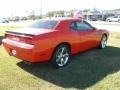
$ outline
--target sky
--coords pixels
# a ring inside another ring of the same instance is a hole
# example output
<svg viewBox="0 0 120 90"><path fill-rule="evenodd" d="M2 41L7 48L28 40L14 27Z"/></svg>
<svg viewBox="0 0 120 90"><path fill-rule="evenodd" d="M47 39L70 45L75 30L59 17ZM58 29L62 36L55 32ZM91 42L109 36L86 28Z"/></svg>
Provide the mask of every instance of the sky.
<svg viewBox="0 0 120 90"><path fill-rule="evenodd" d="M40 14L41 8L41 1L42 1L42 14L44 14L49 11L62 10L78 9L86 9L97 8L101 10L106 10L119 9L120 7L120 0L5 0L0 0L0 17L16 16L23 16L27 15L29 11L35 10L37 14Z"/></svg>

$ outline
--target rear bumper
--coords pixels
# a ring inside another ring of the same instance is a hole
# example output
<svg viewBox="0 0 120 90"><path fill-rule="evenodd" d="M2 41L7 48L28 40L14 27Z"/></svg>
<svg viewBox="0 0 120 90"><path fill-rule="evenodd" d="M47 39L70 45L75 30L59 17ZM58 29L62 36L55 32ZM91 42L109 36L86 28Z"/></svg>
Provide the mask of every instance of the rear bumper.
<svg viewBox="0 0 120 90"><path fill-rule="evenodd" d="M50 60L52 53L53 49L51 48L47 49L41 48L43 47L39 48L35 48L35 45L31 45L22 43L7 39L3 39L2 44L3 42L3 45L8 53L10 54L8 55L11 55L15 57L26 61L33 62L41 62ZM16 51L16 54L15 54L11 51Z"/></svg>
<svg viewBox="0 0 120 90"><path fill-rule="evenodd" d="M34 45L25 44L14 41L7 39L3 39L2 44L3 42L3 45L8 53L11 55L16 57L20 59L32 62L34 62L33 53ZM13 50L16 51L16 54L13 54L12 52Z"/></svg>

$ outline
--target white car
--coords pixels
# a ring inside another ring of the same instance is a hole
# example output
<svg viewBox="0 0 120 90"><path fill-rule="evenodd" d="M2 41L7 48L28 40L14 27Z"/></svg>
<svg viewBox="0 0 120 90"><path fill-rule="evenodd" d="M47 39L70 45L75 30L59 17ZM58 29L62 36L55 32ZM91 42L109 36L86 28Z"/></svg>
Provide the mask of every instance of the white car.
<svg viewBox="0 0 120 90"><path fill-rule="evenodd" d="M107 18L106 21L111 22L120 22L120 16L114 16Z"/></svg>
<svg viewBox="0 0 120 90"><path fill-rule="evenodd" d="M0 23L8 23L10 22L6 19L0 19Z"/></svg>

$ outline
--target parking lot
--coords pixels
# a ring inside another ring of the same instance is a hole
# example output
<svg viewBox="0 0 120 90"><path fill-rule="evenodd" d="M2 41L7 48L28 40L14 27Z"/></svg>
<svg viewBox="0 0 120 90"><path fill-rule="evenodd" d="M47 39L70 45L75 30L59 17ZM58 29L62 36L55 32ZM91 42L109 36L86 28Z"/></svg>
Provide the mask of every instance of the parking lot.
<svg viewBox="0 0 120 90"><path fill-rule="evenodd" d="M113 32L120 32L120 23L116 22L110 22L100 21L96 21L94 22L90 22L92 25L98 28L106 29Z"/></svg>

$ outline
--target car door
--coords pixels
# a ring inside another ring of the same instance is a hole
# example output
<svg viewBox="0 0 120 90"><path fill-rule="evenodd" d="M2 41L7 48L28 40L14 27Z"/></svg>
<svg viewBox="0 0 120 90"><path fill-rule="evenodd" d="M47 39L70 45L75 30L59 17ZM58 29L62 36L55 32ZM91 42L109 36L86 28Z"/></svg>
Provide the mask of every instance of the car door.
<svg viewBox="0 0 120 90"><path fill-rule="evenodd" d="M119 18L116 16L115 15L112 19L112 21L119 21L117 19Z"/></svg>
<svg viewBox="0 0 120 90"><path fill-rule="evenodd" d="M79 40L79 44L78 42L79 50L79 51L83 51L90 48L94 46L96 44L93 44L96 33L94 29L91 25L84 21L75 21L71 23L71 25L75 24L73 25L77 27L71 27L71 29L73 29L79 37L78 36Z"/></svg>
<svg viewBox="0 0 120 90"><path fill-rule="evenodd" d="M95 47L99 45L101 39L101 35L99 31L100 30L98 30L90 24L88 22L84 21L84 23L85 27L88 32L89 36L89 41L90 39L89 44L89 46L90 48Z"/></svg>

